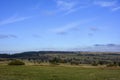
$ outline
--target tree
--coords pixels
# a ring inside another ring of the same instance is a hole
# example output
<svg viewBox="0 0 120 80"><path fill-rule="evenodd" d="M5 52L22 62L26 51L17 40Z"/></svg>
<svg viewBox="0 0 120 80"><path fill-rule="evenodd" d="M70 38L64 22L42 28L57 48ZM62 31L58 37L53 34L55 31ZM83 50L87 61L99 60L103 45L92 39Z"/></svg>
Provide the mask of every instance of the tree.
<svg viewBox="0 0 120 80"><path fill-rule="evenodd" d="M120 66L120 62L118 62L118 66Z"/></svg>
<svg viewBox="0 0 120 80"><path fill-rule="evenodd" d="M92 66L98 66L98 64L95 60L92 64Z"/></svg>
<svg viewBox="0 0 120 80"><path fill-rule="evenodd" d="M71 61L71 65L79 65L81 63L78 61Z"/></svg>
<svg viewBox="0 0 120 80"><path fill-rule="evenodd" d="M9 63L7 64L10 65L25 65L25 63L19 60L14 60Z"/></svg>
<svg viewBox="0 0 120 80"><path fill-rule="evenodd" d="M52 64L58 64L60 61L61 60L56 57L55 57L51 60L48 61Z"/></svg>
<svg viewBox="0 0 120 80"><path fill-rule="evenodd" d="M103 65L104 63L104 61L98 61L98 64Z"/></svg>

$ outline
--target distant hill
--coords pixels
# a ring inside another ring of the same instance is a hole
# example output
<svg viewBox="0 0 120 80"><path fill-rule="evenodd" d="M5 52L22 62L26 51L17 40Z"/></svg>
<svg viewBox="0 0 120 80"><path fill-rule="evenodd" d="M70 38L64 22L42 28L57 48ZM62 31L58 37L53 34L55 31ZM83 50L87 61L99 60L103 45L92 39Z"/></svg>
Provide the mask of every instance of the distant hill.
<svg viewBox="0 0 120 80"><path fill-rule="evenodd" d="M51 54L73 54L86 55L92 56L95 55L101 55L99 54L104 55L120 55L120 53L114 52L115 53L111 52L87 52L73 51L29 51L27 52L18 53L12 54L0 54L0 58L32 58L30 57L34 58L38 58L40 55Z"/></svg>
<svg viewBox="0 0 120 80"><path fill-rule="evenodd" d="M0 58L19 58L32 57L38 57L39 55L50 54L72 54L76 52L68 51L29 51L27 52L18 53L12 54L0 54Z"/></svg>

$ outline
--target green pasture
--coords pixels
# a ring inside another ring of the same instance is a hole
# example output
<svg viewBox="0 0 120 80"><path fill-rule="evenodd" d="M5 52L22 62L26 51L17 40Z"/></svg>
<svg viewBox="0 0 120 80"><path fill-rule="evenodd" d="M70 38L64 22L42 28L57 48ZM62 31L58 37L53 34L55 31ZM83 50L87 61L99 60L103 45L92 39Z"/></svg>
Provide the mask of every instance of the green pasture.
<svg viewBox="0 0 120 80"><path fill-rule="evenodd" d="M25 66L14 66L4 65L0 65L0 80L120 80L120 69L112 68L90 68L74 67L69 67L65 66L64 68L64 66L60 67L62 66L31 66L33 65Z"/></svg>

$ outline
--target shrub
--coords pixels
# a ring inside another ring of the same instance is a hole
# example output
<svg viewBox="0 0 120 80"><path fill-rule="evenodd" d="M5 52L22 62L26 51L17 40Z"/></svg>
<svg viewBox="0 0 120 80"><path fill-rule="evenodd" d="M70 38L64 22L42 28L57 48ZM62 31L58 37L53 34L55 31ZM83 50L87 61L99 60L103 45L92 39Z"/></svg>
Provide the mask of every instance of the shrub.
<svg viewBox="0 0 120 80"><path fill-rule="evenodd" d="M116 67L118 65L114 64L110 63L112 64L108 64L107 67Z"/></svg>
<svg viewBox="0 0 120 80"><path fill-rule="evenodd" d="M60 65L58 64L60 60L61 59L59 59L55 57L56 58L54 58L48 61L51 62L49 63L56 65Z"/></svg>
<svg viewBox="0 0 120 80"><path fill-rule="evenodd" d="M98 66L98 63L92 63L92 66Z"/></svg>
<svg viewBox="0 0 120 80"><path fill-rule="evenodd" d="M78 61L71 61L71 65L79 65L81 63Z"/></svg>
<svg viewBox="0 0 120 80"><path fill-rule="evenodd" d="M104 63L104 61L98 61L98 64L103 65Z"/></svg>
<svg viewBox="0 0 120 80"><path fill-rule="evenodd" d="M119 61L118 66L120 66L120 62Z"/></svg>
<svg viewBox="0 0 120 80"><path fill-rule="evenodd" d="M7 64L10 65L25 65L25 63L19 60L14 60L9 63Z"/></svg>

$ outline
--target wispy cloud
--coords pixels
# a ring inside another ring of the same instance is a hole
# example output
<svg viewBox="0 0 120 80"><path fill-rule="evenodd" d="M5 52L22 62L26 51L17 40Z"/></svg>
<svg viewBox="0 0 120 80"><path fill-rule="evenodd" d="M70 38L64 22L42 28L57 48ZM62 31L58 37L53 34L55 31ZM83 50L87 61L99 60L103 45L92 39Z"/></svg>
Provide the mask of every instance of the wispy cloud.
<svg viewBox="0 0 120 80"><path fill-rule="evenodd" d="M40 38L43 37L37 34L33 34L32 37L36 38Z"/></svg>
<svg viewBox="0 0 120 80"><path fill-rule="evenodd" d="M79 5L79 1L75 0L52 0L55 2L56 8L56 9L49 11L46 12L46 13L51 15L52 13L52 15L56 14L61 13L64 15L68 15L69 14L77 11L82 8L85 8L85 6Z"/></svg>
<svg viewBox="0 0 120 80"><path fill-rule="evenodd" d="M90 32L89 31L88 36L92 37L94 34L95 33Z"/></svg>
<svg viewBox="0 0 120 80"><path fill-rule="evenodd" d="M65 34L69 32L70 31L77 30L78 26L82 23L78 22L72 22L74 23L67 24L63 26L52 30L54 32L57 34Z"/></svg>
<svg viewBox="0 0 120 80"><path fill-rule="evenodd" d="M69 14L77 11L81 9L87 8L93 5L96 5L104 8L108 8L112 10L110 11L116 11L120 9L120 5L118 4L118 0L88 0L84 1L74 0L75 1L71 0L55 0L56 2L56 6L57 4L58 11L55 12L61 12L59 11L64 12L64 15L68 15Z"/></svg>
<svg viewBox="0 0 120 80"><path fill-rule="evenodd" d="M82 24L85 24L94 20L96 19L86 19L88 20L83 20L69 23L55 29L52 29L51 31L57 34L64 35L62 34L66 34L72 31L78 31Z"/></svg>
<svg viewBox="0 0 120 80"><path fill-rule="evenodd" d="M61 13L63 14L61 15L68 15L78 11L82 9L89 8L91 8L91 6L97 6L110 9L112 11L116 11L120 9L120 6L118 0L84 0L86 1L82 0L81 1L79 0L52 0L54 1L56 6L55 7L54 9L45 11L45 14L50 15L55 15Z"/></svg>
<svg viewBox="0 0 120 80"><path fill-rule="evenodd" d="M111 7L116 6L117 1L116 3L116 1L106 1L102 0L104 1L95 1L94 4L97 5L98 5L102 7Z"/></svg>
<svg viewBox="0 0 120 80"><path fill-rule="evenodd" d="M93 32L98 31L100 29L97 27L90 27L90 30Z"/></svg>
<svg viewBox="0 0 120 80"><path fill-rule="evenodd" d="M37 10L41 9L40 4L38 2L37 4L29 8L31 10Z"/></svg>
<svg viewBox="0 0 120 80"><path fill-rule="evenodd" d="M93 46L98 47L120 47L120 45L118 44L114 44L110 43L112 44L96 44Z"/></svg>
<svg viewBox="0 0 120 80"><path fill-rule="evenodd" d="M112 8L112 11L115 11L120 10L120 6L118 7Z"/></svg>
<svg viewBox="0 0 120 80"><path fill-rule="evenodd" d="M69 10L70 10L74 8L75 7L77 3L71 1L63 0L55 0L57 4L57 7L61 10L66 10L64 11Z"/></svg>
<svg viewBox="0 0 120 80"><path fill-rule="evenodd" d="M120 44L94 44L96 45L91 46L93 45L90 46L86 46L82 47L78 46L74 48L69 49L69 50L78 51L85 51L98 52L120 52Z"/></svg>
<svg viewBox="0 0 120 80"><path fill-rule="evenodd" d="M113 51L118 52L120 51L120 44L96 44L93 46L94 50L109 51L109 52L111 51L115 52Z"/></svg>
<svg viewBox="0 0 120 80"><path fill-rule="evenodd" d="M95 33L100 30L98 27L91 27L89 28L90 32L88 34L88 36L91 36L89 37L94 36Z"/></svg>
<svg viewBox="0 0 120 80"><path fill-rule="evenodd" d="M80 8L75 8L71 9L64 13L64 15L68 15L69 14L77 11L81 8L83 7L78 7Z"/></svg>
<svg viewBox="0 0 120 80"><path fill-rule="evenodd" d="M16 35L8 34L9 35L4 34L0 34L0 39L4 39L13 38L17 38L17 36Z"/></svg>
<svg viewBox="0 0 120 80"><path fill-rule="evenodd" d="M97 1L97 0L93 2L94 5L98 5L98 6L102 7L106 8L104 7L111 9L111 11L116 11L120 9L120 5L118 4L118 0L111 0L107 1L105 0Z"/></svg>
<svg viewBox="0 0 120 80"><path fill-rule="evenodd" d="M17 22L23 21L27 19L28 19L32 18L30 16L28 17L20 17L15 15L13 16L12 16L4 20L0 21L0 26L3 25L9 24Z"/></svg>

